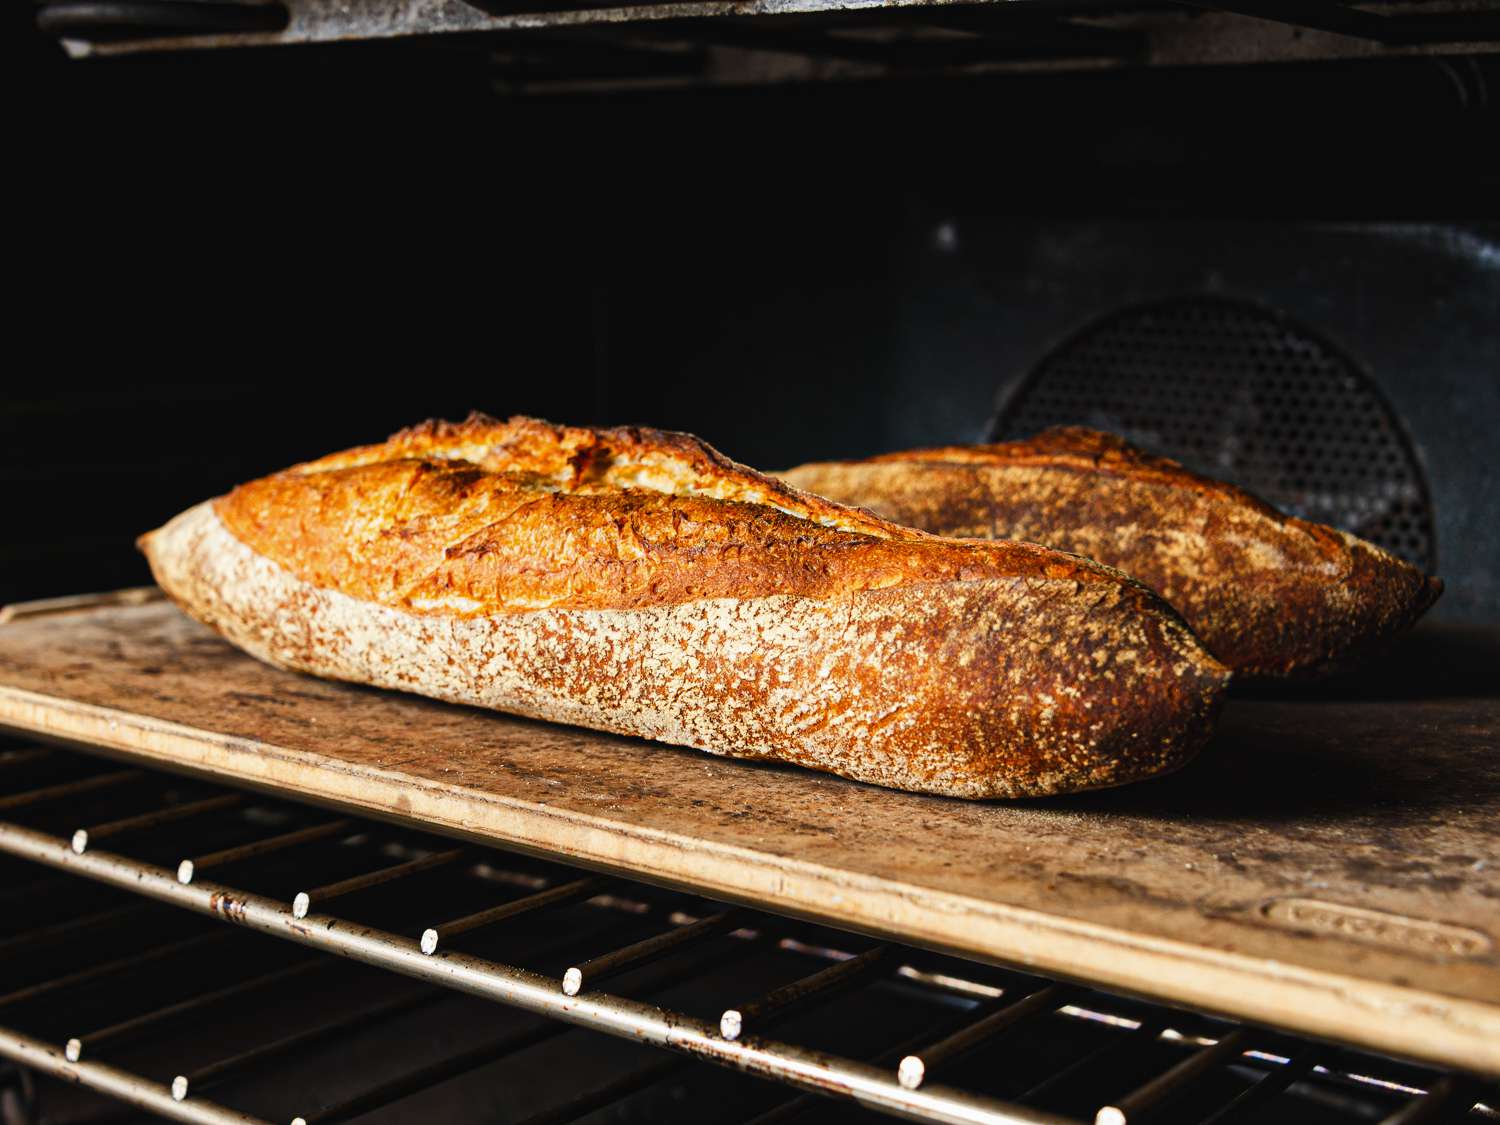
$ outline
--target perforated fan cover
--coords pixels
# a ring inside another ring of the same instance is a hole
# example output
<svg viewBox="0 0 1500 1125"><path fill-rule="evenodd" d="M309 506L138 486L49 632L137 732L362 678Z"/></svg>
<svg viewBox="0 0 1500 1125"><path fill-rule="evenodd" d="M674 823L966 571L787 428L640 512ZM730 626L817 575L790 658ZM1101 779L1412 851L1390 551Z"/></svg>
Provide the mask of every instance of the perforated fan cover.
<svg viewBox="0 0 1500 1125"><path fill-rule="evenodd" d="M1236 483L1295 515L1340 527L1380 545L1432 573L1435 568L1435 539L1428 484L1399 421L1369 376L1333 345L1274 312L1247 302L1195 297L1126 308L1092 323L1046 356L1003 404L992 431L992 441L1025 437L1054 424L1082 424L1113 432L1150 451L1169 456L1197 471Z"/></svg>

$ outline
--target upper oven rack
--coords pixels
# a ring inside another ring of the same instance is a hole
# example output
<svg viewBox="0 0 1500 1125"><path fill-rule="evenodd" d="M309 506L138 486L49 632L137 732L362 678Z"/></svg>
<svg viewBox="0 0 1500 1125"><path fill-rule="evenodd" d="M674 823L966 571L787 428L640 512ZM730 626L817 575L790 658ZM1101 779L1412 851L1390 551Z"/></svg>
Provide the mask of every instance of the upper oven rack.
<svg viewBox="0 0 1500 1125"><path fill-rule="evenodd" d="M48 752L0 750L0 852L237 927L547 1017L408 1073L376 1080L352 1095L295 1113L292 1125L335 1125L578 1025L913 1120L1001 1125L1064 1125L1081 1119L1045 1109L1037 1100L1113 1053L1166 1043L1175 1053L1132 1080L1127 1092L1101 1089L1094 1125L1125 1125L1144 1119L1229 1067L1251 1068L1256 1077L1217 1108L1214 1120L1225 1125L1294 1085L1318 1077L1381 1089L1394 1100L1386 1125L1449 1117L1496 1120L1495 1097L1470 1080L1343 1053L1276 1033L1137 1004L1043 978L970 966L896 945L826 933L763 913L675 896L482 848L465 848L238 792L52 752L52 776L17 787L13 779ZM216 1083L363 1021L408 1010L426 994L398 993L347 1020L294 1028L283 1038L166 1076L146 1077L113 1063L113 1052L205 1009L231 1011L246 994L327 971L327 957L220 971L207 988L127 1016L93 1017L58 1043L11 1025L16 1010L43 1000L68 1013L68 990L106 985L111 977L164 971L190 950L214 946L227 966L235 931L214 927L185 934L167 928L142 949L17 986L0 976L0 1057L101 1090L171 1119L219 1124L263 1120L215 1099ZM938 1012L871 1059L855 1059L767 1036L787 1018L883 980L964 1001L962 1010ZM1024 1080L1024 1104L927 1078L1001 1037L1058 1016L1107 1024L1111 1037ZM709 1019L631 997L649 991L648 977L679 982L694 975L692 955L738 956L769 943L790 946L813 961L790 979ZM559 912L572 905L633 915L650 933L597 937L563 974L543 972L455 949L482 931L494 937L524 918L561 937ZM111 901L65 920L0 937L0 960L83 934L117 932L144 907ZM529 1125L570 1121L685 1064L666 1054L657 1062L525 1119ZM761 1125L796 1119L819 1101L792 1094L753 1119ZM202 877L227 867L239 883L308 888L281 898ZM493 905L479 911L442 904L473 879ZM375 915L398 919L395 929L369 924ZM368 905L373 893L389 899L381 909ZM619 993L600 986L616 979L627 985ZM106 837L122 850L99 850ZM360 859L353 875L345 851Z"/></svg>
<svg viewBox="0 0 1500 1125"><path fill-rule="evenodd" d="M43 0L38 19L75 56L419 38L476 38L492 51L496 84L504 89L566 90L866 79L891 76L1383 58L1444 53L1487 53L1500 49L1500 4L1493 0L1378 0L1361 4L1263 0L1103 3L1092 0L464 0Z"/></svg>

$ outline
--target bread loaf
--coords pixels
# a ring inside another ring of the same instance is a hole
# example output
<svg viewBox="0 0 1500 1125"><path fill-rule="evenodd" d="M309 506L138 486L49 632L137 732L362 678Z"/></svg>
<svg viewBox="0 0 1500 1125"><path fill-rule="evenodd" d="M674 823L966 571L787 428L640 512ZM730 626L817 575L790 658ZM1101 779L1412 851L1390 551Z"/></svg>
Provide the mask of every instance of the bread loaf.
<svg viewBox="0 0 1500 1125"><path fill-rule="evenodd" d="M1083 428L1057 428L1024 442L905 451L859 461L803 465L781 475L796 487L870 510L897 522L944 535L1030 541L1082 555L1128 573L1159 593L1178 610L1211 652L1241 676L1316 678L1357 659L1387 637L1413 623L1441 593L1441 582L1368 542L1334 528L1290 517L1237 487L1190 472L1171 460L1150 456L1111 435Z"/></svg>
<svg viewBox="0 0 1500 1125"><path fill-rule="evenodd" d="M1205 740L1228 675L1169 608L1143 586L1103 566L1033 545L940 539L801 492L735 463L690 436L643 429L590 429L474 416L462 424L432 423L252 482L190 509L140 541L160 585L180 606L253 655L281 667L754 759L789 762L877 784L970 798L1033 796L1123 783L1181 766Z"/></svg>

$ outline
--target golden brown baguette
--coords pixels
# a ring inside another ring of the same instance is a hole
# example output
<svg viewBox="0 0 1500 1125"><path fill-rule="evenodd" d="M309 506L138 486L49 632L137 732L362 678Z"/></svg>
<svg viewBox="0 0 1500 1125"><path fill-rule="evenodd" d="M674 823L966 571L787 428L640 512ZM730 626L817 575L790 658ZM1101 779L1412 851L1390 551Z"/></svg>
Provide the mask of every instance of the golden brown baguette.
<svg viewBox="0 0 1500 1125"><path fill-rule="evenodd" d="M780 475L793 485L844 503L862 506L894 521L943 535L1031 541L1091 558L1132 575L1160 594L1180 612L1211 652L1241 676L1315 678L1353 661L1392 634L1411 625L1441 593L1442 583L1368 542L1333 528L1290 517L1237 487L1190 472L1175 462L1146 454L1111 434L1064 426L1025 441L897 452L862 461L808 464Z"/></svg>
<svg viewBox="0 0 1500 1125"><path fill-rule="evenodd" d="M182 607L255 656L283 667L744 757L791 762L882 785L966 797L1030 796L1124 783L1183 765L1206 739L1227 675L1171 610L1143 586L1105 567L1032 545L957 541L928 535L790 488L731 461L691 436L643 429L588 429L476 416L461 424L428 423L372 445L295 467L194 507L140 541L159 583Z"/></svg>

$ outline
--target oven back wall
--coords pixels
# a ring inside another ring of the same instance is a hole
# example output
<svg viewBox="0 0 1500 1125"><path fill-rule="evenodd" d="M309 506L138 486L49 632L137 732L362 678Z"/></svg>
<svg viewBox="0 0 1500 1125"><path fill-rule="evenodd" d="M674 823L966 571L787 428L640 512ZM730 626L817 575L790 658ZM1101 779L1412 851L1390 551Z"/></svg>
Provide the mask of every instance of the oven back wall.
<svg viewBox="0 0 1500 1125"><path fill-rule="evenodd" d="M1 461L15 531L0 548L0 599L16 600L148 581L132 539L195 501L292 462L381 436L427 416L523 412L578 422L652 424L698 432L738 459L766 467L929 444L986 439L1001 404L1053 349L1100 316L1149 300L1202 294L1246 300L1291 318L1339 347L1375 385L1397 416L1429 488L1438 571L1449 584L1435 619L1499 622L1500 484L1492 449L1500 424L1500 230L1495 224L1005 220L908 198L894 213L852 206L778 226L745 222L716 231L710 245L658 240L650 287L630 278L631 251L600 257L584 282L534 267L524 283L494 282L490 297L506 310L487 373L461 350L410 353L410 371L398 385L346 377L236 383L156 384L15 396L6 401ZM503 315L475 306L470 319Z"/></svg>
<svg viewBox="0 0 1500 1125"><path fill-rule="evenodd" d="M715 240L736 266L707 290L691 281L642 293L623 282L611 293L611 390L625 413L700 431L743 460L770 467L933 444L987 440L1001 406L1052 351L1101 317L1145 302L1208 297L1246 303L1292 322L1346 357L1392 411L1414 471L1425 478L1436 567L1449 585L1433 616L1447 620L1499 621L1500 478L1491 449L1500 423L1500 232L1496 224L1010 220L917 204L869 245L837 240L833 223L803 233L819 247L779 278L793 248L778 242ZM1339 418L1337 432L1310 431L1325 453L1354 462L1368 455L1357 418ZM1192 450L1156 443L1156 448L1210 474L1234 477L1234 470L1195 457ZM1153 372L1124 355L1118 373L1121 381L1152 382ZM1082 409L1052 421L1100 424L1097 411ZM680 275L699 277L707 261L685 254ZM1308 424L1294 412L1275 424L1291 429ZM1209 424L1232 433L1237 422L1215 418ZM1217 360L1209 348L1200 357L1206 373ZM670 332L656 309L674 310Z"/></svg>
<svg viewBox="0 0 1500 1125"><path fill-rule="evenodd" d="M32 96L17 124L20 200L9 203L17 296L0 464L10 519L0 549L0 599L34 597L144 581L133 537L201 498L293 461L373 438L430 415L525 411L572 421L649 423L697 431L737 458L766 467L986 435L1002 394L1070 334L1111 310L1143 300L1205 294L1251 301L1301 322L1352 357L1399 414L1431 489L1438 567L1450 585L1436 616L1500 621L1492 435L1499 431L1500 163L1492 90L1500 87L1494 56L1349 64L904 80L868 85L512 99L495 96L483 52L461 43L236 52L70 65L46 40L9 37L31 53Z"/></svg>
<svg viewBox="0 0 1500 1125"><path fill-rule="evenodd" d="M1425 485L1431 512L1436 570L1450 583L1436 614L1448 620L1500 619L1500 476L1492 448L1500 423L1500 226L1415 223L1007 223L957 215L929 220L925 253L914 236L919 287L904 304L896 346L900 367L892 390L893 447L986 434L984 428L1043 359L1080 330L1123 308L1206 296L1265 310L1292 325L1293 332L1347 358L1394 414ZM1338 412L1313 398L1292 398L1282 417L1227 393L1216 416L1204 418L1223 442L1279 439L1283 445L1320 447L1307 453L1363 473L1375 452L1360 431L1368 422ZM1182 373L1150 369L1151 352L1113 355L1094 361L1138 393ZM1149 426L1130 435L1207 472L1256 483L1241 460L1210 461L1203 450L1155 442ZM1244 362L1232 340L1204 345L1196 360L1205 369ZM1118 416L1078 411L1046 414L1047 420L1114 424ZM1304 494L1301 514L1330 520L1338 506ZM1274 377L1293 390L1304 371L1291 366ZM1250 357L1263 367L1278 367L1286 355ZM961 388L985 385L991 397L964 397Z"/></svg>

